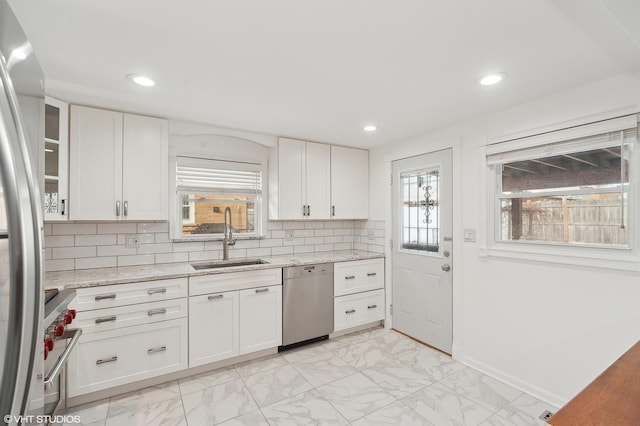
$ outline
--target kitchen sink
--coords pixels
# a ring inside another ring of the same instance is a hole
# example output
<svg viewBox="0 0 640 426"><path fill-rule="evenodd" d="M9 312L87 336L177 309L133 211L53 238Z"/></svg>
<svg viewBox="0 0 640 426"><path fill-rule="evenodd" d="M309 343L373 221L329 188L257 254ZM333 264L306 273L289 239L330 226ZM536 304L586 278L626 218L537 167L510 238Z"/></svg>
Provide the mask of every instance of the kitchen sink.
<svg viewBox="0 0 640 426"><path fill-rule="evenodd" d="M255 265L266 264L270 263L261 259L247 259L245 260L237 260L217 261L201 263L192 263L191 265L194 269L199 270L213 269L233 267Z"/></svg>

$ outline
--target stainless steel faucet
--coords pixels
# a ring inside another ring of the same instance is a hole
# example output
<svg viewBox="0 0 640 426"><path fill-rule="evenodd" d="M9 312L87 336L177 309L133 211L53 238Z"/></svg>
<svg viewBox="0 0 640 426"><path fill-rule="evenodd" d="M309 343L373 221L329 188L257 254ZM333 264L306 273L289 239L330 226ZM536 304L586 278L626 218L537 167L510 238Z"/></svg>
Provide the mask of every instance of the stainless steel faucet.
<svg viewBox="0 0 640 426"><path fill-rule="evenodd" d="M224 213L224 228L223 251L223 260L228 260L228 254L229 246L235 245L236 240L233 239L232 232L232 228L231 211L230 207L226 207ZM227 212L228 214L228 222L227 219Z"/></svg>

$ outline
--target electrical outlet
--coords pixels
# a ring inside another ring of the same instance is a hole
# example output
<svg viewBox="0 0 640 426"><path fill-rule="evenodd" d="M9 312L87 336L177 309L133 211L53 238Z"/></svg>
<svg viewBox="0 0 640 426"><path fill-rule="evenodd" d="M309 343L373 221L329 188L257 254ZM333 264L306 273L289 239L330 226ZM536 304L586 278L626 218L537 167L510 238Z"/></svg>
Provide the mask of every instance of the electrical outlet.
<svg viewBox="0 0 640 426"><path fill-rule="evenodd" d="M141 242L140 235L136 234L128 234L126 235L125 246L127 248L136 248L140 247Z"/></svg>
<svg viewBox="0 0 640 426"><path fill-rule="evenodd" d="M292 230L286 230L285 232L285 236L284 240L287 241L293 241L294 239L294 231Z"/></svg>
<svg viewBox="0 0 640 426"><path fill-rule="evenodd" d="M547 410L546 410L539 416L539 420L540 419L544 421L549 420L553 415L553 413Z"/></svg>
<svg viewBox="0 0 640 426"><path fill-rule="evenodd" d="M467 242L476 242L476 230L474 229L464 229L464 241Z"/></svg>
<svg viewBox="0 0 640 426"><path fill-rule="evenodd" d="M375 241L375 231L373 230L368 230L368 240L371 241Z"/></svg>

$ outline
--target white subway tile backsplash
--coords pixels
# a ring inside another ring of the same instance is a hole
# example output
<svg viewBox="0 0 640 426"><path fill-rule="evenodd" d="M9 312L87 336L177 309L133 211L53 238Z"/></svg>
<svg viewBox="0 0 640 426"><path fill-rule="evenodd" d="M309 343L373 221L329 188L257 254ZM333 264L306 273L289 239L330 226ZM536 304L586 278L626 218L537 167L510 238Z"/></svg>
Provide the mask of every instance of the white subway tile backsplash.
<svg viewBox="0 0 640 426"><path fill-rule="evenodd" d="M145 254L166 253L172 253L173 249L173 243L163 243L161 244L144 244L140 246L137 250L137 254Z"/></svg>
<svg viewBox="0 0 640 426"><path fill-rule="evenodd" d="M267 224L267 230L282 230L283 228L283 222L268 221Z"/></svg>
<svg viewBox="0 0 640 426"><path fill-rule="evenodd" d="M74 259L63 259L59 260L47 260L45 264L45 268L47 272L60 271L69 270L73 270L75 263Z"/></svg>
<svg viewBox="0 0 640 426"><path fill-rule="evenodd" d="M127 248L123 245L113 245L111 246L99 246L97 249L97 256L101 257L104 256L116 256L133 255L137 254L137 248Z"/></svg>
<svg viewBox="0 0 640 426"><path fill-rule="evenodd" d="M52 259L69 259L89 257L96 257L96 246L89 246L87 247L66 247L52 248Z"/></svg>
<svg viewBox="0 0 640 426"><path fill-rule="evenodd" d="M201 252L188 252L188 261L191 262L212 261L216 261L220 259L220 255L218 251L205 251Z"/></svg>
<svg viewBox="0 0 640 426"><path fill-rule="evenodd" d="M45 254L47 270L65 270L178 262L217 260L222 259L222 241L175 242L169 238L169 224L165 222L130 222L126 223L85 223L45 224ZM239 240L230 248L229 257L233 259L274 255L289 255L319 251L356 249L384 252L385 244L385 221L324 221L268 221L266 236L261 239ZM128 234L137 234L141 244L139 248L129 248L125 246ZM285 239L292 232L293 240ZM367 238L372 231L374 240Z"/></svg>
<svg viewBox="0 0 640 426"><path fill-rule="evenodd" d="M113 245L117 244L117 235L77 235L75 238L75 246L94 246L109 245Z"/></svg>
<svg viewBox="0 0 640 426"><path fill-rule="evenodd" d="M173 252L185 252L200 251L204 251L204 242L199 241L197 242L173 242Z"/></svg>
<svg viewBox="0 0 640 426"><path fill-rule="evenodd" d="M309 246L305 245L303 246L298 246L294 247L294 254L307 253L315 252L314 251L314 246Z"/></svg>
<svg viewBox="0 0 640 426"><path fill-rule="evenodd" d="M136 223L107 223L103 224L97 224L97 234L134 234L137 232L137 228Z"/></svg>
<svg viewBox="0 0 640 426"><path fill-rule="evenodd" d="M117 267L117 257L95 257L93 258L79 258L75 260L75 270L84 269L102 268L109 267Z"/></svg>
<svg viewBox="0 0 640 426"><path fill-rule="evenodd" d="M53 223L52 226L52 235L67 235L90 234L96 234L97 225L88 223Z"/></svg>
<svg viewBox="0 0 640 426"><path fill-rule="evenodd" d="M189 253L186 252L182 253L171 253L155 254L155 264L169 263L180 262L185 262L189 261Z"/></svg>
<svg viewBox="0 0 640 426"><path fill-rule="evenodd" d="M282 247L275 247L271 248L271 255L275 256L293 254L294 252L294 247L292 246L284 246Z"/></svg>
<svg viewBox="0 0 640 426"><path fill-rule="evenodd" d="M75 235L71 235L55 236L53 235L45 237L45 247L71 247L75 246Z"/></svg>
<svg viewBox="0 0 640 426"><path fill-rule="evenodd" d="M270 239L260 240L260 248L264 248L282 246L283 244L283 239L279 239L275 238L277 239Z"/></svg>
<svg viewBox="0 0 640 426"><path fill-rule="evenodd" d="M160 222L156 223L137 223L137 233L169 233L169 226L168 222Z"/></svg>
<svg viewBox="0 0 640 426"><path fill-rule="evenodd" d="M282 229L285 230L291 230L304 229L305 227L305 222L299 221L291 221L289 222L282 222Z"/></svg>
<svg viewBox="0 0 640 426"><path fill-rule="evenodd" d="M153 264L155 263L155 256L152 254L147 254L143 255L121 256L117 256L117 267L140 265Z"/></svg>
<svg viewBox="0 0 640 426"><path fill-rule="evenodd" d="M271 248L249 248L251 249L247 249L247 257L255 257L266 256L270 256L272 252Z"/></svg>

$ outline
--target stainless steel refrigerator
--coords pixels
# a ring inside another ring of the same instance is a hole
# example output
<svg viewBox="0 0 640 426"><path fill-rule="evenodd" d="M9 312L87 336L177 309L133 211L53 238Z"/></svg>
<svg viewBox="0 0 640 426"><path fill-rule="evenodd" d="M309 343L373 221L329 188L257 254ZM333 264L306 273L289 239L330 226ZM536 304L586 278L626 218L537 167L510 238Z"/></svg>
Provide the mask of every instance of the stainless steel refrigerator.
<svg viewBox="0 0 640 426"><path fill-rule="evenodd" d="M26 37L6 0L0 0L0 415L3 423L17 424L19 416L42 414L43 390L43 335L42 232L43 224L39 177L40 139L43 127L39 114L44 111L43 76L41 68Z"/></svg>

